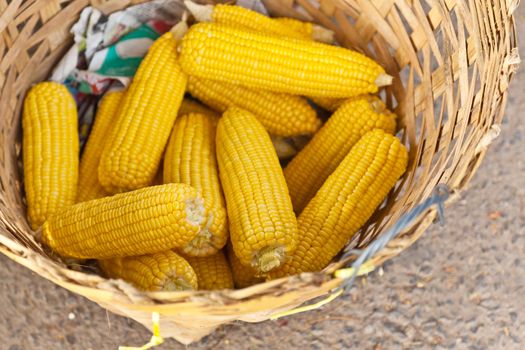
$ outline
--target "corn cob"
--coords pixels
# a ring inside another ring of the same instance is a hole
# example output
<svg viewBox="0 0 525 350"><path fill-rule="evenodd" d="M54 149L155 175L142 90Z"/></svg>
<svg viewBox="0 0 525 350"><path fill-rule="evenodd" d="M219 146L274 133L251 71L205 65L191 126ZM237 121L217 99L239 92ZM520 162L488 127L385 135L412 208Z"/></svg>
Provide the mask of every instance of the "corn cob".
<svg viewBox="0 0 525 350"><path fill-rule="evenodd" d="M239 107L252 113L261 123L269 133L280 136L289 136L314 133L321 126L321 121L317 117L315 110L301 97L261 90L256 90L233 84L194 77L188 77L188 90L190 94L212 108L222 113L229 107Z"/></svg>
<svg viewBox="0 0 525 350"><path fill-rule="evenodd" d="M252 88L305 96L350 97L365 93L376 93L379 86L389 85L392 80L377 63L361 54L344 48L298 39L272 36L262 33L247 31L224 25L212 23L198 23L190 28L182 40L179 47L180 52L179 61L184 71L189 75L247 86Z"/></svg>
<svg viewBox="0 0 525 350"><path fill-rule="evenodd" d="M333 43L334 39L334 32L325 28L308 22L304 22L290 18L280 18L274 19L240 6L222 4L212 5L200 5L190 1L185 1L186 6L198 22L211 22L228 25L246 30L250 30L258 32L262 30L269 34L307 40L314 40L329 43Z"/></svg>
<svg viewBox="0 0 525 350"><path fill-rule="evenodd" d="M213 255L225 245L228 237L228 230L226 208L219 178L215 147L216 119L203 114L191 113L180 117L176 121L167 147L164 160L164 183L184 183L190 185L202 193L206 207L212 218L208 227L200 231L198 235L187 245L181 249L184 254L190 256L206 256Z"/></svg>
<svg viewBox="0 0 525 350"><path fill-rule="evenodd" d="M328 177L337 167L352 147L364 134L373 129L378 128L393 134L396 127L395 115L387 110L382 101L376 96L363 96L352 98L345 102L331 117L328 121L297 156L286 166L284 172L295 212L299 214L313 197Z"/></svg>
<svg viewBox="0 0 525 350"><path fill-rule="evenodd" d="M313 97L308 98L317 105L328 111L333 112L337 110L345 101L345 99L335 98Z"/></svg>
<svg viewBox="0 0 525 350"><path fill-rule="evenodd" d="M187 78L180 68L177 59L175 44L172 33L168 32L155 41L148 51L122 101L115 127L104 148L99 168L99 180L104 188L110 192L119 192L136 189L149 185L154 178L184 94Z"/></svg>
<svg viewBox="0 0 525 350"><path fill-rule="evenodd" d="M301 214L298 219L299 233L299 243L293 257L278 269L270 272L270 278L276 278L303 272L318 271L324 268L371 216L375 210L379 206L400 177L406 170L408 154L405 148L396 137L390 135L379 129L368 133L356 144Z"/></svg>
<svg viewBox="0 0 525 350"><path fill-rule="evenodd" d="M179 117L188 114L193 113L197 113L206 115L217 119L221 116L219 114L198 102L188 98L184 98L179 109L178 114Z"/></svg>
<svg viewBox="0 0 525 350"><path fill-rule="evenodd" d="M238 288L244 288L264 281L264 278L257 276L257 272L252 266L248 265L242 265L237 257L234 252L231 244L228 244L227 249L228 254L228 258L235 287Z"/></svg>
<svg viewBox="0 0 525 350"><path fill-rule="evenodd" d="M279 266L295 249L297 234L296 220L278 159L268 134L254 116L248 112L238 108L229 108L219 121L217 132L217 155L222 183L227 205L231 239L236 254L244 265L251 265L259 271L266 272Z"/></svg>
<svg viewBox="0 0 525 350"><path fill-rule="evenodd" d="M167 184L138 190L76 204L62 209L48 219L43 226L42 235L43 242L62 256L83 259L102 259L149 254L170 249L183 247L197 235L199 231L207 226L208 214L200 197L195 189L186 184Z"/></svg>
<svg viewBox="0 0 525 350"><path fill-rule="evenodd" d="M23 132L23 158L26 196L27 200L29 221L33 229L40 227L48 217L61 208L74 203L77 190L79 145L77 127L77 114L75 101L65 86L52 82L44 82L36 85L28 92L24 102L22 122Z"/></svg>
<svg viewBox="0 0 525 350"><path fill-rule="evenodd" d="M206 257L187 257L187 260L194 270L197 276L200 290L214 290L233 289L233 284L232 275L227 261L222 250L213 255Z"/></svg>
<svg viewBox="0 0 525 350"><path fill-rule="evenodd" d="M185 259L174 252L169 250L153 254L139 256L120 258L114 258L99 261L99 265L106 276L115 279L122 279L130 283L140 290L151 291L173 291L197 289L198 285L197 275L191 266Z"/></svg>
<svg viewBox="0 0 525 350"><path fill-rule="evenodd" d="M98 177L98 169L104 144L113 127L115 120L115 116L117 112L124 93L123 91L119 91L106 94L99 105L93 127L84 149L80 162L78 186L77 202L82 202L111 195L100 184Z"/></svg>

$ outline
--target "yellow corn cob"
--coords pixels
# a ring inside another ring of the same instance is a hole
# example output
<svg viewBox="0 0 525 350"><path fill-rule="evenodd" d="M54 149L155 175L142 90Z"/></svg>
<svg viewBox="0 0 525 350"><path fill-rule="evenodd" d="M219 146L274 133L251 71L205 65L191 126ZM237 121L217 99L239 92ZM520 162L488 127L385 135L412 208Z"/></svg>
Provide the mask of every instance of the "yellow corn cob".
<svg viewBox="0 0 525 350"><path fill-rule="evenodd" d="M328 177L337 167L352 147L367 132L376 128L382 129L389 133L393 134L396 127L395 115L387 110L382 101L377 97L364 95L359 97L349 99L334 113L328 121L312 139L303 150L298 153L285 168L284 172L295 212L299 214L313 197Z"/></svg>
<svg viewBox="0 0 525 350"><path fill-rule="evenodd" d="M300 39L272 36L267 34L254 32L214 23L198 23L190 28L179 45L180 52L179 61L184 71L189 75L247 86L252 88L306 96L349 97L365 93L376 93L379 86L389 85L392 80L377 63L361 54L344 48Z"/></svg>
<svg viewBox="0 0 525 350"><path fill-rule="evenodd" d="M270 273L270 278L276 278L311 271L321 271L369 218L394 186L398 179L406 170L408 154L405 148L396 137L388 134L381 130L377 129L368 133L355 145L336 170L329 178L298 218L299 234L299 243L293 257L279 268Z"/></svg>
<svg viewBox="0 0 525 350"><path fill-rule="evenodd" d="M303 22L290 18L278 18L274 19L240 6L222 4L212 5L200 5L196 4L191 1L185 1L186 5L198 22L211 22L228 25L246 30L263 31L269 34L307 40L314 40L329 43L333 43L334 39L334 35L333 31L327 29L309 22Z"/></svg>
<svg viewBox="0 0 525 350"><path fill-rule="evenodd" d="M262 90L257 90L225 82L221 82L189 76L188 83L188 90L190 94L212 108L222 113L229 107L239 107L252 113L271 134L281 136L289 136L314 133L321 126L321 121L317 117L315 110L302 97Z"/></svg>
<svg viewBox="0 0 525 350"><path fill-rule="evenodd" d="M199 231L207 226L208 214L200 197L195 189L186 184L166 184L142 189L80 203L62 209L48 219L43 226L42 234L43 242L62 256L83 259L101 259L149 254L170 249L183 247L197 235Z"/></svg>
<svg viewBox="0 0 525 350"><path fill-rule="evenodd" d="M210 109L198 102L188 98L184 98L182 102L178 112L179 117L187 114L194 113L198 113L219 119L220 115L214 111Z"/></svg>
<svg viewBox="0 0 525 350"><path fill-rule="evenodd" d="M242 265L237 257L234 252L231 244L228 244L227 249L228 254L228 258L235 287L238 288L244 288L264 281L264 278L257 276L257 271L252 267L248 265Z"/></svg>
<svg viewBox="0 0 525 350"><path fill-rule="evenodd" d="M238 108L229 108L219 121L217 132L217 155L222 183L227 205L231 239L236 254L244 265L251 265L261 272L266 272L278 266L292 253L297 243L297 224L280 164L269 136L257 119L248 112Z"/></svg>
<svg viewBox="0 0 525 350"><path fill-rule="evenodd" d="M117 92L111 92L105 95L99 105L93 127L86 144L80 162L78 186L77 202L82 202L111 195L100 184L98 177L98 169L104 145L107 139L110 134L115 121L115 117L124 93L122 90Z"/></svg>
<svg viewBox="0 0 525 350"><path fill-rule="evenodd" d="M172 33L168 32L155 41L148 51L122 101L114 130L104 148L99 168L99 180L104 188L110 192L119 192L136 189L149 185L154 178L184 94L187 78L180 68L177 59L175 44Z"/></svg>
<svg viewBox="0 0 525 350"><path fill-rule="evenodd" d="M52 82L45 82L35 85L28 93L24 102L22 122L23 134L23 145L24 181L28 208L28 215L32 228L36 229L42 225L47 218L61 208L74 203L77 191L79 146L77 126L77 114L75 101L65 86Z"/></svg>
<svg viewBox="0 0 525 350"><path fill-rule="evenodd" d="M187 245L180 250L186 255L193 256L206 256L213 255L225 245L228 237L228 230L226 208L219 178L215 146L216 119L203 114L191 113L180 117L176 121L167 147L164 160L164 183L184 183L190 185L202 193L206 208L212 217L208 227L204 229Z"/></svg>
<svg viewBox="0 0 525 350"><path fill-rule="evenodd" d="M99 261L99 265L106 276L115 279L122 279L130 283L140 290L151 291L172 291L198 289L198 284L197 275L188 262L182 257L172 251L164 251L158 253L146 255L130 257L108 259Z"/></svg>
<svg viewBox="0 0 525 350"><path fill-rule="evenodd" d="M232 275L227 261L222 251L217 252L219 253L206 257L187 257L187 260L194 270L197 276L200 290L214 290L233 289L233 284Z"/></svg>
<svg viewBox="0 0 525 350"><path fill-rule="evenodd" d="M344 99L336 98L314 97L310 97L310 99L313 102L317 105L328 111L333 112L337 110L342 104L346 100Z"/></svg>

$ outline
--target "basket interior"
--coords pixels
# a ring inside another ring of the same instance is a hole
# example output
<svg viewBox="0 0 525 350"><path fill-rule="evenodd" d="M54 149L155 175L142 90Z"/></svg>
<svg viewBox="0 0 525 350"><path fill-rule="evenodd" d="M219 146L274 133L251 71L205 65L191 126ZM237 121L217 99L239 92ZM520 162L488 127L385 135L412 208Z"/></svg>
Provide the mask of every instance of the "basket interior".
<svg viewBox="0 0 525 350"><path fill-rule="evenodd" d="M273 16L287 16L314 21L336 32L336 38L341 45L358 50L377 60L394 79L394 84L381 92L389 107L397 112L399 119L398 135L409 148L410 159L409 170L352 244L363 247L405 213L430 195L438 183L445 183L454 191L460 190L467 184L483 157L488 137L496 132L493 125L500 123L505 102L508 82L516 66L515 36L509 8L500 1L497 9L488 1L478 1L489 6L483 10L479 5L472 7L456 0L434 1L382 0L340 0L312 2L305 0L265 0ZM2 235L41 256L40 265L52 264L53 257L47 255L36 240L26 220L21 165L21 129L20 120L22 101L31 84L44 80L72 42L69 29L85 6L93 5L108 13L129 6L130 1L77 0L12 2L4 12L0 26L3 35L0 39L0 110L2 114L0 121L1 139L0 204ZM397 240L396 254L417 238L431 221L422 219ZM78 278L74 281L80 285L85 283Z"/></svg>

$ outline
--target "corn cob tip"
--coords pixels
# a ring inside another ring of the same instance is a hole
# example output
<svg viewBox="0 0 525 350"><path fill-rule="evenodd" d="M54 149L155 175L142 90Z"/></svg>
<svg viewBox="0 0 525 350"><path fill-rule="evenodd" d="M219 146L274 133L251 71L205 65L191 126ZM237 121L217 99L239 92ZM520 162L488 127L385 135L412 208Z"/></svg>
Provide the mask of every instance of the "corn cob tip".
<svg viewBox="0 0 525 350"><path fill-rule="evenodd" d="M181 40L188 30L189 28L186 20L187 18L187 14L188 13L184 12L182 20L172 27L170 31L173 35L173 38L177 40Z"/></svg>
<svg viewBox="0 0 525 350"><path fill-rule="evenodd" d="M385 73L381 73L377 78L375 81L375 85L378 87L382 87L391 85L393 80L393 77Z"/></svg>
<svg viewBox="0 0 525 350"><path fill-rule="evenodd" d="M164 284L161 289L161 291L177 291L188 290L192 290L196 289L192 285L182 278L178 277L179 278L171 278L167 280Z"/></svg>
<svg viewBox="0 0 525 350"><path fill-rule="evenodd" d="M368 101L370 105L371 110L377 114L382 115L389 116L387 117L394 121L393 126L393 130L389 131L390 133L394 133L395 131L395 120L397 119L397 115L389 110L385 103L378 97L374 95L369 95L368 97Z"/></svg>
<svg viewBox="0 0 525 350"><path fill-rule="evenodd" d="M185 0L184 4L189 11L198 22L210 22L212 21L212 17L214 6L212 5L201 5L194 2L190 0Z"/></svg>
<svg viewBox="0 0 525 350"><path fill-rule="evenodd" d="M273 136L272 134L271 138L275 149L279 158L280 159L284 159L291 158L297 154L297 150L295 148L291 143L288 138L283 137L279 136Z"/></svg>
<svg viewBox="0 0 525 350"><path fill-rule="evenodd" d="M189 256L208 256L214 253L222 247L216 247L216 242L217 240L209 229L209 227L213 222L213 218L209 218L207 223L206 228L201 229L197 236L184 247L180 249L181 252Z"/></svg>
<svg viewBox="0 0 525 350"><path fill-rule="evenodd" d="M195 197L186 201L186 207L185 205L186 213L186 217L189 224L196 225L200 225L204 223L206 211L203 199L199 197Z"/></svg>
<svg viewBox="0 0 525 350"><path fill-rule="evenodd" d="M284 259L285 253L283 247L273 248L268 247L262 250L258 255L256 259L256 265L258 270L264 273L268 272L280 266Z"/></svg>
<svg viewBox="0 0 525 350"><path fill-rule="evenodd" d="M368 101L370 105L371 108L375 113L380 114L386 111L387 109L385 104L376 96L368 96Z"/></svg>
<svg viewBox="0 0 525 350"><path fill-rule="evenodd" d="M329 44L333 44L335 40L335 34L333 31L318 25L313 25L312 40L317 41Z"/></svg>

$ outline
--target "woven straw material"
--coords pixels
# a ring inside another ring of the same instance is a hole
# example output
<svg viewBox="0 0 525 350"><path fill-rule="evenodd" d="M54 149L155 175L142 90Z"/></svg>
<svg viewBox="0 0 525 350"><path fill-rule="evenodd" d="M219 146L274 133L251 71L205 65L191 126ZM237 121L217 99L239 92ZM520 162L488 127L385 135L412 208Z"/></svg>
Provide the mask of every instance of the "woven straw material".
<svg viewBox="0 0 525 350"><path fill-rule="evenodd" d="M334 31L337 39L342 45L359 50L376 59L394 78L394 84L382 93L388 104L400 117L399 135L409 148L410 160L408 172L389 196L387 202L374 216L353 243L363 247L391 225L403 214L428 197L438 183L446 183L452 191L449 202L457 199L479 166L489 145L498 134L505 107L509 82L519 63L513 14L519 0L322 0L317 3L306 0L265 0L273 16L287 16L314 21ZM0 0L0 112L1 151L0 174L0 252L45 278L93 301L113 312L133 318L151 329L151 312L159 312L162 335L187 343L198 340L220 325L236 320L255 322L265 320L277 312L288 310L327 293L341 284L342 280L331 273L349 261L335 261L322 273L310 273L260 284L246 289L218 292L169 292L141 293L122 281L110 281L96 275L71 270L39 245L26 219L21 166L21 130L20 121L22 101L31 84L44 80L72 42L69 29L85 6L91 5L109 13L143 1L125 0ZM436 217L436 209L430 209L367 264L373 267L398 254L416 241Z"/></svg>

